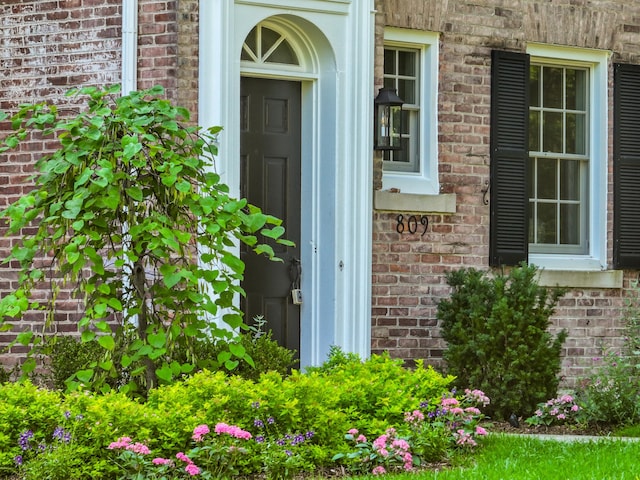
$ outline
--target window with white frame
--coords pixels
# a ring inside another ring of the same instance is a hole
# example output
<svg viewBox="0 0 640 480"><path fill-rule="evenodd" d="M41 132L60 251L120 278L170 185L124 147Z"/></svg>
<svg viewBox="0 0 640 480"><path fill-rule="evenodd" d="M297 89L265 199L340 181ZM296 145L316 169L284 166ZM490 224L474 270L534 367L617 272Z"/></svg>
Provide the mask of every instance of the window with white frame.
<svg viewBox="0 0 640 480"><path fill-rule="evenodd" d="M588 139L589 111L588 106L589 68L531 62L530 70L529 137L529 207L529 253L560 253L584 255L588 252L588 191L589 150Z"/></svg>
<svg viewBox="0 0 640 480"><path fill-rule="evenodd" d="M531 56L529 87L530 102L529 117L530 218L529 241L529 262L550 269L576 269L599 270L606 269L606 238L608 133L608 67L609 53L605 51L567 48L533 44L526 50Z"/></svg>
<svg viewBox="0 0 640 480"><path fill-rule="evenodd" d="M515 264L524 260L548 270L602 270L607 268L606 250L607 228L608 52L604 51L536 44L530 44L525 53L494 51L492 68L491 229L490 264Z"/></svg>
<svg viewBox="0 0 640 480"><path fill-rule="evenodd" d="M438 33L392 28L387 28L385 32L384 57L384 86L396 89L397 95L404 100L403 135L402 149L398 151L386 151L383 155L383 189L397 189L403 193L438 194L437 161L437 117Z"/></svg>

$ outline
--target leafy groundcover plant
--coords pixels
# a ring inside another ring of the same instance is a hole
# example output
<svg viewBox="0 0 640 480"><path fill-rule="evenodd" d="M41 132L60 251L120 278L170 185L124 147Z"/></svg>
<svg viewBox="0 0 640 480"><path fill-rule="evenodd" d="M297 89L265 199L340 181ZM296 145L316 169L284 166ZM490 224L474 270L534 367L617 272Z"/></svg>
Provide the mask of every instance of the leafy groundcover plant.
<svg viewBox="0 0 640 480"><path fill-rule="evenodd" d="M375 355L365 361L346 357L326 371L293 372L286 378L275 372L264 373L256 382L218 372L201 371L182 381L153 389L144 403L117 392L106 393L74 392L65 395L36 387L27 382L0 386L0 477L32 480L46 478L63 480L93 478L101 479L222 478L257 475L273 479L293 478L295 474L327 468L342 468L334 456L341 452L351 453L353 442L344 437L344 432L357 428L380 447L386 434L385 447L412 457L412 468L445 458L454 450L469 450L482 432L475 423L482 415L469 404L472 393L452 394L448 387L453 380L419 364L413 369L404 368L401 361ZM55 473L43 475L43 469L57 461ZM395 460L390 460L383 467L392 469ZM31 449L22 450L26 438ZM40 444L47 444L41 453L38 449Z"/></svg>
<svg viewBox="0 0 640 480"><path fill-rule="evenodd" d="M533 416L529 417L524 421L529 425L533 426L570 425L578 425L584 423L585 418L584 411L579 405L574 397L569 394L564 394L539 404Z"/></svg>

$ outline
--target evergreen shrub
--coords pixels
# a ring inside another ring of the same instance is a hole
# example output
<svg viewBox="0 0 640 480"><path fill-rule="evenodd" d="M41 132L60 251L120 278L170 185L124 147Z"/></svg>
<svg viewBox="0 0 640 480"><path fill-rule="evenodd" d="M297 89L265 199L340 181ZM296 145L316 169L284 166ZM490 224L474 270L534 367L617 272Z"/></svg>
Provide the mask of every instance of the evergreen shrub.
<svg viewBox="0 0 640 480"><path fill-rule="evenodd" d="M444 357L450 374L456 377L455 386L465 388L477 388L485 392L492 401L486 412L496 419L507 419L512 415L528 417L534 412L538 404L556 396L559 380L561 347L568 333L562 329L555 337L547 330L558 299L565 293L561 289L541 287L537 283L535 266L522 265L505 273L491 275L472 268L454 271L447 273L447 281L453 290L450 298L439 302L437 316L441 323L443 337L447 343Z"/></svg>

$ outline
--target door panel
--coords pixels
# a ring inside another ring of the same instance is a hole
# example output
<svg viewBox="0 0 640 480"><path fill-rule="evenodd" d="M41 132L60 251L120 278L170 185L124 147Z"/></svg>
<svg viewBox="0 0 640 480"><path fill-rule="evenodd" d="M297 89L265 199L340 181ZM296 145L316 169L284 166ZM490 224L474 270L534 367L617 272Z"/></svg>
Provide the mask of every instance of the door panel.
<svg viewBox="0 0 640 480"><path fill-rule="evenodd" d="M242 285L247 295L242 306L248 323L257 315L264 316L275 340L283 346L299 351L300 343L300 306L293 304L291 294L295 278L295 269L291 268L293 260L300 258L300 182L301 164L300 125L301 121L300 98L301 87L299 82L251 78L241 78L240 116L241 138L241 195L247 198L249 202L262 208L264 212L282 219L286 238L296 243L295 248L281 246L263 237L261 241L269 243L284 262L273 262L243 247L241 257L246 266L245 277Z"/></svg>

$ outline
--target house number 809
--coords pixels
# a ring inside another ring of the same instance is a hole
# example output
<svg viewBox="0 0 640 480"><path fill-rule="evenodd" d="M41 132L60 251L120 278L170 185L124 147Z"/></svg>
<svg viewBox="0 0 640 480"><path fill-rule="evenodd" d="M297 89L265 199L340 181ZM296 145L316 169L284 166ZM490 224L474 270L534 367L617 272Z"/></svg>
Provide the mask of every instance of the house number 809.
<svg viewBox="0 0 640 480"><path fill-rule="evenodd" d="M410 234L414 234L418 231L418 227L419 223L423 227L421 235L422 237L426 233L428 225L428 218L425 216L420 216L412 215L406 218L403 214L399 214L397 217L396 231L401 234L406 232Z"/></svg>

